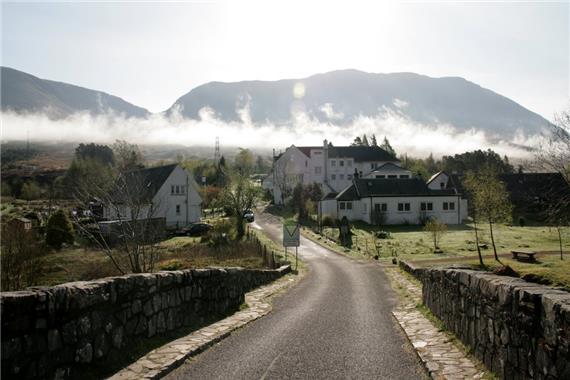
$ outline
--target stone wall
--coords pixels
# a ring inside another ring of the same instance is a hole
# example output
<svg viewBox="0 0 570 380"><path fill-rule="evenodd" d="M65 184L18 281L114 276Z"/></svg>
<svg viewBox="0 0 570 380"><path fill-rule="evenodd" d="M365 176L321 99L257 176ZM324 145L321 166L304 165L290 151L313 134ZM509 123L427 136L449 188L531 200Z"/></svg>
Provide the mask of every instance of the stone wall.
<svg viewBox="0 0 570 380"><path fill-rule="evenodd" d="M570 379L570 292L535 284L516 278L500 276L471 270L438 268L432 269L419 268L405 264L400 265L420 279L423 284L423 302L444 324L448 329L461 339L486 366L502 379Z"/></svg>
<svg viewBox="0 0 570 380"><path fill-rule="evenodd" d="M245 293L256 287L271 282L289 271L289 267L285 266L275 270L250 270L239 268L215 269L202 269L130 275L106 278L94 281L69 283L49 288L25 291L0 293L1 320L1 373L3 379L14 378L74 378L83 377L95 368L103 368L126 352L147 339L188 326L194 326L234 311L244 302Z"/></svg>

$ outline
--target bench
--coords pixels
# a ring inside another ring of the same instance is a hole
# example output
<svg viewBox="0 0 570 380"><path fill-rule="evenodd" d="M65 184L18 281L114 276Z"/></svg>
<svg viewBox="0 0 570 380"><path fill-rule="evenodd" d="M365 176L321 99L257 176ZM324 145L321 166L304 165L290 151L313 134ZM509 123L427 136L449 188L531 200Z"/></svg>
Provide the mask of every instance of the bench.
<svg viewBox="0 0 570 380"><path fill-rule="evenodd" d="M511 251L513 258L518 261L535 262L536 260L534 256L536 255L536 252L532 251L526 251L514 250L512 251ZM523 257L518 257L520 256L525 256Z"/></svg>

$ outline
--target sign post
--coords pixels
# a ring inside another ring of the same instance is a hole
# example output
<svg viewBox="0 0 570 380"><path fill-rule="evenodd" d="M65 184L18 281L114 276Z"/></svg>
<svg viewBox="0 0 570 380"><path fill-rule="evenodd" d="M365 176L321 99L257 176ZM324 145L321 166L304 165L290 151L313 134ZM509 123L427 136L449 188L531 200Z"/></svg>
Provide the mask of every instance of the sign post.
<svg viewBox="0 0 570 380"><path fill-rule="evenodd" d="M295 247L295 270L297 270L298 262L298 248L300 244L300 227L298 223L283 223L283 245L285 248L285 254L287 259L287 247Z"/></svg>

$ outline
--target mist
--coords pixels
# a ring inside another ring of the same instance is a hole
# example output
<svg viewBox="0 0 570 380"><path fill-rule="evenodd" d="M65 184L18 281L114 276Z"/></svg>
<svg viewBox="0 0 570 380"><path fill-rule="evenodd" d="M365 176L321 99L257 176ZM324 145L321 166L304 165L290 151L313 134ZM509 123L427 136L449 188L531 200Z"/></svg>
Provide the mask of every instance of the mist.
<svg viewBox="0 0 570 380"><path fill-rule="evenodd" d="M527 158L540 141L540 136L527 136L517 132L512 140L491 140L482 130L459 131L449 124L423 124L410 120L404 113L391 109L381 109L375 117L358 117L349 125L340 126L331 122L323 123L300 110L292 111L292 120L288 125L252 124L248 105L238 110L241 118L240 122L226 122L217 118L211 109L205 108L200 111L200 120L183 119L177 111L168 116L156 113L146 118L128 118L112 113L95 116L88 113L77 113L63 119L55 120L49 118L47 113L20 114L10 111L1 112L2 128L2 141L19 140L43 141L111 143L118 139L144 145L213 146L215 139L219 137L221 145L226 148L238 147L267 150L272 148L282 150L291 145L321 145L325 138L337 146L350 144L355 137L365 134L370 138L374 133L380 145L385 135L399 154L406 153L411 156L424 157L431 153L436 157L479 149L492 149L502 155L517 158ZM328 111L335 112L329 106L325 105Z"/></svg>

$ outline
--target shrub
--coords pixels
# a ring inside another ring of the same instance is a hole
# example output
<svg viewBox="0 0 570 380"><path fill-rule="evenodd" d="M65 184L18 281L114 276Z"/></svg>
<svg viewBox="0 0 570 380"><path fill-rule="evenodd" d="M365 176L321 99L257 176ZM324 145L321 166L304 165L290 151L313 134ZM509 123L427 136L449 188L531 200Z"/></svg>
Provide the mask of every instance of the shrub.
<svg viewBox="0 0 570 380"><path fill-rule="evenodd" d="M63 243L72 244L74 240L74 233L73 226L63 210L58 210L48 220L46 228L46 244L58 250L61 249Z"/></svg>
<svg viewBox="0 0 570 380"><path fill-rule="evenodd" d="M322 219L322 223L321 221L323 227L336 227L336 223L334 218L333 217L329 215L325 215Z"/></svg>
<svg viewBox="0 0 570 380"><path fill-rule="evenodd" d="M20 290L34 284L35 277L42 271L42 261L41 257L44 251L39 243L36 235L34 231L27 231L18 226L8 223L2 227L1 242L1 249L2 265L0 266L1 272L1 291Z"/></svg>
<svg viewBox="0 0 570 380"><path fill-rule="evenodd" d="M379 239L390 239L391 237L391 236L390 232L384 231L378 231L374 233L375 237Z"/></svg>

